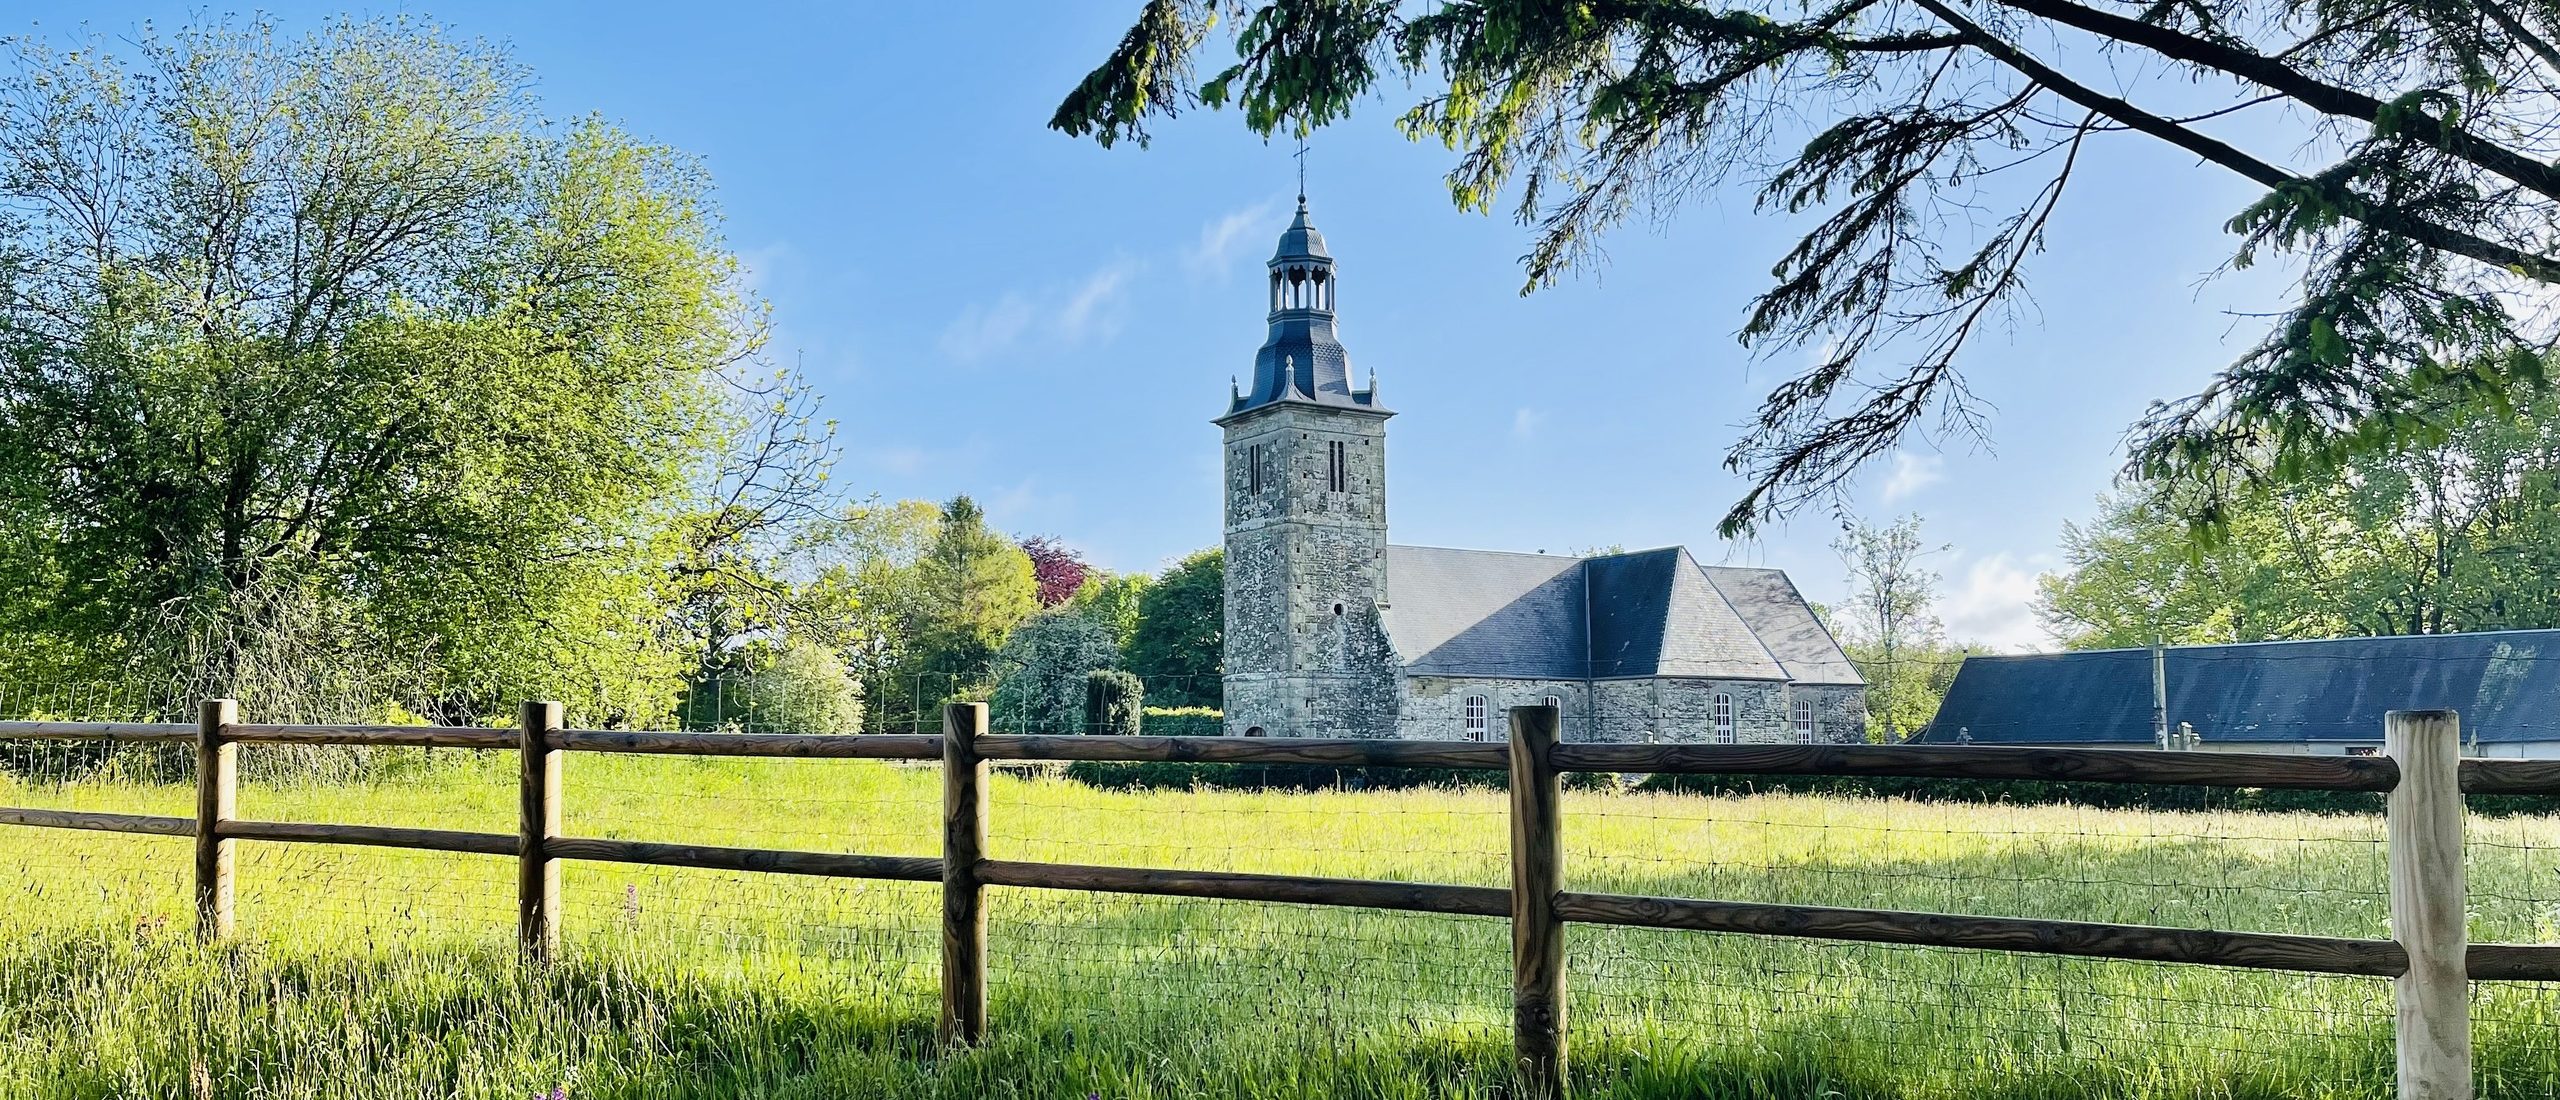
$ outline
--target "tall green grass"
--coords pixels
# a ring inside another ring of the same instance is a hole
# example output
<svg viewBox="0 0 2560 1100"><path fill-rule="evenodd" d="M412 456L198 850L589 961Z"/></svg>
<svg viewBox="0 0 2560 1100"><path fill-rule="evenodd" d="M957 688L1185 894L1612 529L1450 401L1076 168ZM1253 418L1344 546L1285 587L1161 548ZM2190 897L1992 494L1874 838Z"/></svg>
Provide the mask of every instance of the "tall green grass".
<svg viewBox="0 0 2560 1100"><path fill-rule="evenodd" d="M4 829L0 843L0 1097L532 1097L560 1087L576 1097L1495 1097L1507 1092L1508 929L1498 920L1006 889L992 891L993 1036L980 1050L936 1051L937 887L571 863L563 962L532 974L513 957L511 860L365 849L241 843L239 940L202 950L189 937L186 840ZM1575 1077L1587 1097L1932 1098L2388 1097L2391 989L2378 980L1575 926L1569 936ZM1579 889L2357 936L2386 935L2381 824L2372 817L2258 813L2162 813L1775 795L1732 797L1575 791L1567 799L1568 881ZM1002 773L995 779L991 855L1005 858L1494 884L1507 883L1505 803L1499 792L1461 789L1296 793L1100 790L1048 774ZM567 762L567 828L574 834L924 856L935 852L940 778L929 766L576 755ZM446 752L368 782L251 782L242 793L243 817L513 831L513 758ZM2560 819L2518 817L2473 822L2474 937L2560 942ZM2560 1008L2549 988L2499 984L2476 994L2483 1096L2560 1097ZM0 804L188 814L192 789L162 776L105 773L62 784L0 783Z"/></svg>

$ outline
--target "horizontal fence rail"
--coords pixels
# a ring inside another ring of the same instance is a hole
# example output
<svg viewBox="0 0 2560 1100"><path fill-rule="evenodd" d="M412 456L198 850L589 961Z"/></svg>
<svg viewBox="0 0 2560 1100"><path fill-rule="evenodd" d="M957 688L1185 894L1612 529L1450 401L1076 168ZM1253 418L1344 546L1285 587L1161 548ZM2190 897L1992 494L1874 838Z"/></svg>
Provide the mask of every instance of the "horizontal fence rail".
<svg viewBox="0 0 2560 1100"><path fill-rule="evenodd" d="M518 735L514 729L487 727L432 727L369 725L303 725L233 724L224 727L223 738L231 743L305 745L349 745L379 747L403 747L508 750L518 748Z"/></svg>
<svg viewBox="0 0 2560 1100"><path fill-rule="evenodd" d="M577 730L555 732L546 742L553 749L582 752L786 758L861 759L929 761L942 759L942 738L937 735L884 735L734 734Z"/></svg>
<svg viewBox="0 0 2560 1100"><path fill-rule="evenodd" d="M221 839L297 843L313 843L396 848L467 854L516 855L518 839L515 835L422 828L225 819L216 824L215 835Z"/></svg>
<svg viewBox="0 0 2560 1100"><path fill-rule="evenodd" d="M0 823L45 828L191 837L197 832L194 818L79 811L13 808L0 808Z"/></svg>
<svg viewBox="0 0 2560 1100"><path fill-rule="evenodd" d="M141 743L192 743L197 739L198 727L190 724L160 723L87 723L44 721L0 721L0 739L27 740L94 740Z"/></svg>
<svg viewBox="0 0 2560 1100"><path fill-rule="evenodd" d="M2058 749L1991 746L1853 745L1785 745L1779 746L1616 744L1560 744L1553 753L1556 769L1583 772L1776 775L2042 781L2383 792L2399 781L2398 764L2384 757L2320 757L2270 754L2180 753L2117 749Z"/></svg>
<svg viewBox="0 0 2560 1100"><path fill-rule="evenodd" d="M2388 793L2395 929L2407 904L2460 913L2460 878L2404 861L2404 833L2458 846L2460 837L2433 835L2403 808L2419 804L2441 819L2441 800L2463 795L2560 795L2560 761L2450 759L2458 736L2449 713L2394 714L2391 741L2444 757L2424 771L2439 788L2420 792L2398 758L1981 746L1554 743L1552 708L1515 709L1511 744L1363 739L987 735L983 705L954 705L942 734L820 735L558 729L556 704L528 704L520 727L241 724L228 702L216 701L199 724L0 722L0 738L196 745L200 758L197 818L0 807L0 825L197 838L200 933L218 939L229 922L231 841L359 845L517 858L524 863L521 931L528 957L544 957L557 933L558 860L945 884L946 1037L973 1042L985 1024L984 886L1357 908L1510 919L1515 923L1518 1067L1525 1095L1555 1095L1563 1080L1561 938L1537 930L1573 923L2392 978L2402 983L2402 1033L2468 1034L2440 1019L2412 1021L2414 1005L2460 1003L2415 965L2407 938L2388 940L1582 892L1563 887L1553 806L1538 804L1558 772L1998 780ZM1514 888L984 859L986 761L1215 763L1511 771ZM557 755L564 752L941 762L946 774L945 856L915 857L750 848L560 835ZM362 825L244 820L232 815L230 746L247 743L516 751L525 756L524 828L516 834ZM2452 958L2456 981L2560 981L2560 945L2462 944L2458 929L2435 931L2428 958ZM2404 1050L2403 1096L2443 1097L2466 1074Z"/></svg>
<svg viewBox="0 0 2560 1100"><path fill-rule="evenodd" d="M546 841L546 852L557 859L815 876L903 881L940 881L943 862L939 857L901 857L679 844L612 839L557 837ZM513 838L509 838L508 854L513 854Z"/></svg>
<svg viewBox="0 0 2560 1100"><path fill-rule="evenodd" d="M2235 932L2154 926L1565 892L1558 899L1558 911L1568 921L1626 926L2132 960L2313 973L2396 977L2407 971L2407 953L2394 941Z"/></svg>

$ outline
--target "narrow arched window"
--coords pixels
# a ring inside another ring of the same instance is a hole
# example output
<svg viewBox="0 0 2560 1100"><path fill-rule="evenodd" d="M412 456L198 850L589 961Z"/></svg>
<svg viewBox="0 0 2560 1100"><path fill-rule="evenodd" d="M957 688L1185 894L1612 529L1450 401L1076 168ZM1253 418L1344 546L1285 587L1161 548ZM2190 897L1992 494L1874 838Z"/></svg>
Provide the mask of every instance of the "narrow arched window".
<svg viewBox="0 0 2560 1100"><path fill-rule="evenodd" d="M1713 720L1713 738L1715 743L1728 745L1736 743L1733 703L1731 695L1719 692L1713 696L1712 710Z"/></svg>
<svg viewBox="0 0 2560 1100"><path fill-rule="evenodd" d="M1793 727L1798 744L1814 744L1816 731L1813 705L1811 699L1795 699L1792 704Z"/></svg>
<svg viewBox="0 0 2560 1100"><path fill-rule="evenodd" d="M1470 695L1465 697L1463 704L1463 714L1464 732L1466 739L1473 741L1488 741L1490 728L1488 698L1482 695Z"/></svg>

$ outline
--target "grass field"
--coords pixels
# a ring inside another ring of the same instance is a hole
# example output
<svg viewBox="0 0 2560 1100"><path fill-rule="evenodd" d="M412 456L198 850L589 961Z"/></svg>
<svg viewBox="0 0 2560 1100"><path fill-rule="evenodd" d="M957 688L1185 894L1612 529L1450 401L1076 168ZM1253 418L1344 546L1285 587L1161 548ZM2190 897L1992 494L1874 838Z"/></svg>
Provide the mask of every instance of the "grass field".
<svg viewBox="0 0 2560 1100"><path fill-rule="evenodd" d="M44 1097L580 1097L1398 1097L1503 1095L1508 1037L1508 928L1497 920L998 889L992 892L993 1036L983 1049L942 1058L934 1052L938 887L582 864L567 868L569 958L530 977L513 960L511 859L242 842L238 944L204 951L187 934L187 840L0 828L0 1097ZM1577 1093L1595 1097L2387 1097L2390 984L2373 980L1575 926L1569 939ZM2358 936L2384 936L2381 822L2352 816L2130 812L1769 795L1738 798L1574 791L1567 803L1568 883L1583 889ZM1506 884L1504 796L1492 791L1103 792L1050 776L999 774L994 787L994 857ZM568 761L568 831L581 835L915 855L935 852L940 778L933 769L892 764L574 756ZM514 830L514 759L449 751L385 781L246 785L243 817ZM2560 942L2560 819L2508 818L2473 822L2474 938ZM2483 1096L2560 1098L2560 989L2508 984L2475 993ZM192 788L147 777L0 786L0 804L189 814Z"/></svg>

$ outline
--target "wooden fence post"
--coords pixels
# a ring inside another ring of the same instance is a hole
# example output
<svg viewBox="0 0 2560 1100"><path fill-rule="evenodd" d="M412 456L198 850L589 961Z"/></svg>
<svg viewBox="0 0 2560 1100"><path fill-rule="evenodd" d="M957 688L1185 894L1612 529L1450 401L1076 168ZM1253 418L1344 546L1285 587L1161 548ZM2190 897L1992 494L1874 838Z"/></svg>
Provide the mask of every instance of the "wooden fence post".
<svg viewBox="0 0 2560 1100"><path fill-rule="evenodd" d="M2464 849L2465 806L2459 783L2460 724L2454 711L2390 711L2385 720L2385 751L2400 767L2400 780L2386 797L2390 917L2393 934L2408 956L2408 970L2396 980L2398 1096L2403 1100L2468 1100L2472 1095Z"/></svg>
<svg viewBox="0 0 2560 1100"><path fill-rule="evenodd" d="M519 717L519 747L521 756L519 858L519 944L524 957L537 963L549 960L559 945L562 871L558 861L548 854L549 841L562 835L562 751L551 747L551 738L562 726L562 707L558 702L527 701L521 705Z"/></svg>
<svg viewBox="0 0 2560 1100"><path fill-rule="evenodd" d="M1556 900L1562 887L1561 782L1550 755L1558 740L1559 712L1554 706L1513 707L1509 715L1509 782L1511 809L1512 903L1516 1074L1525 1100L1550 1100L1563 1094L1567 1070L1565 1037L1566 1007L1563 922L1557 915Z"/></svg>
<svg viewBox="0 0 2560 1100"><path fill-rule="evenodd" d="M945 706L943 725L944 797L943 879L944 883L941 1038L947 1044L976 1044L984 1033L988 1009L987 924L979 865L984 856L989 818L987 795L989 769L975 742L987 729L988 709L984 703L956 703Z"/></svg>
<svg viewBox="0 0 2560 1100"><path fill-rule="evenodd" d="M236 817L236 775L237 745L229 741L228 728L237 722L237 701L230 699L213 699L200 702L197 741L197 809L195 839L195 894L198 938L208 944L228 938L234 929L233 841L218 836L220 824Z"/></svg>

